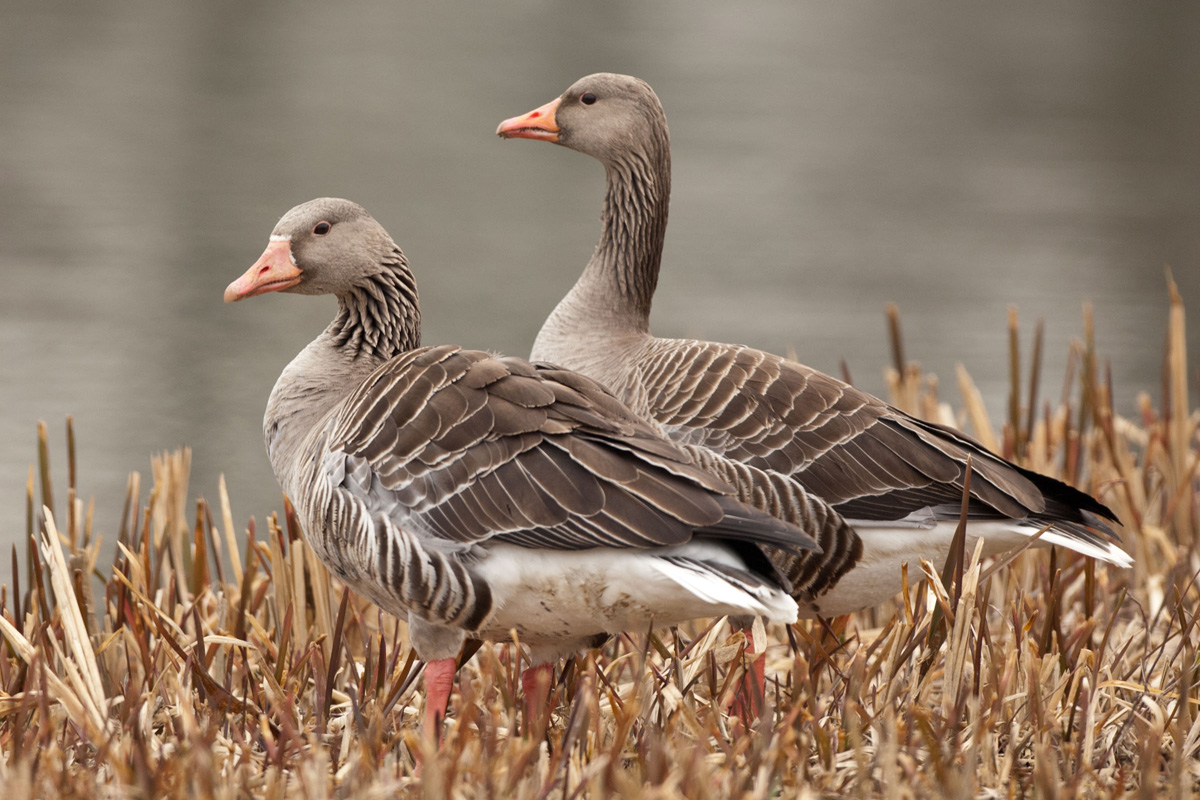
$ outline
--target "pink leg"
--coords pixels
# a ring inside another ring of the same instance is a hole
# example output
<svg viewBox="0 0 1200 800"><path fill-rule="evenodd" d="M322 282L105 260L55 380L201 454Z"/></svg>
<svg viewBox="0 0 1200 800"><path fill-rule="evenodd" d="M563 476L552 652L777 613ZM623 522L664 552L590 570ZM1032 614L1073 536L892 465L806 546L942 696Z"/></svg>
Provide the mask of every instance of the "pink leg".
<svg viewBox="0 0 1200 800"><path fill-rule="evenodd" d="M532 731L535 721L540 720L546 705L553 680L553 663L544 663L532 666L522 672L521 679L522 691L524 695L525 715L527 729Z"/></svg>
<svg viewBox="0 0 1200 800"><path fill-rule="evenodd" d="M744 657L747 661L746 670L739 682L729 708L730 712L736 716L747 730L761 716L765 697L765 653L755 653L753 635L747 635Z"/></svg>
<svg viewBox="0 0 1200 800"><path fill-rule="evenodd" d="M450 657L428 662L425 668L426 702L424 712L424 732L427 737L432 737L434 741L440 743L442 723L445 716L456 670L456 657Z"/></svg>

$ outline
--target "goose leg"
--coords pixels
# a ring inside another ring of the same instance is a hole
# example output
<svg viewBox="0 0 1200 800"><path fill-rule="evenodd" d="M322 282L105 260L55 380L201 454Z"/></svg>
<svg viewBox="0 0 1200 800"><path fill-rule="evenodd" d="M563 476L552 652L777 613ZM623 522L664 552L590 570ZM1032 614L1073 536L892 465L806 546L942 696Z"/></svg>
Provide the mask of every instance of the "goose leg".
<svg viewBox="0 0 1200 800"><path fill-rule="evenodd" d="M761 716L765 695L765 653L756 653L753 638L748 637L744 652L744 657L748 663L735 691L728 710L739 719L747 730Z"/></svg>
<svg viewBox="0 0 1200 800"><path fill-rule="evenodd" d="M761 623L757 618L730 618L731 625L744 633L746 642L744 648L745 670L726 709L730 713L737 717L747 730L761 715L765 700L765 652L759 652L756 644L757 634L761 632ZM760 631L754 630L757 625Z"/></svg>
<svg viewBox="0 0 1200 800"><path fill-rule="evenodd" d="M521 682L524 699L526 726L528 731L532 733L536 721L540 720L546 707L553 680L553 663L548 662L532 666L523 671L521 677Z"/></svg>
<svg viewBox="0 0 1200 800"><path fill-rule="evenodd" d="M445 716L457 666L457 660L454 656L428 662L425 668L426 700L423 726L426 737L431 737L436 742L440 743L441 739L442 722Z"/></svg>

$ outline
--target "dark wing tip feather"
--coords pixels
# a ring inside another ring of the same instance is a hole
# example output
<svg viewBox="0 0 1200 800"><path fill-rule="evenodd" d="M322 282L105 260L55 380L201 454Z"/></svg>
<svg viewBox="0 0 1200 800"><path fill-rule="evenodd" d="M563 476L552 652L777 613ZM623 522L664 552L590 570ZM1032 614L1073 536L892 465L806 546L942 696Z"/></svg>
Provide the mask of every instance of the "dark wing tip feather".
<svg viewBox="0 0 1200 800"><path fill-rule="evenodd" d="M763 545L798 554L805 551L822 552L818 543L800 529L772 515L746 505L731 497L717 496L717 501L726 514L719 522L696 529L696 535L701 537L729 539Z"/></svg>
<svg viewBox="0 0 1200 800"><path fill-rule="evenodd" d="M1087 524L1100 528L1111 535L1115 536L1110 523L1120 524L1120 520L1113 511L1090 494L1059 480L1012 464L1021 474L1035 484L1045 497L1047 502L1046 513L1062 514L1066 516L1073 516L1068 513L1064 513L1064 509L1073 510L1087 522L1089 514L1095 519Z"/></svg>
<svg viewBox="0 0 1200 800"><path fill-rule="evenodd" d="M1005 479L1003 473L1008 470L1031 484L1044 505L1033 514L1033 518L1079 536L1084 540L1093 541L1106 538L1110 542L1120 543L1120 539L1113 526L1121 523L1114 512L1091 495L1062 481L1020 466L991 452L981 444L957 430L935 423L920 420L894 410L893 414L900 415L927 431L945 437L969 452L973 450L980 456L976 466L980 476L986 478L991 497L982 495L974 484L972 493L993 507L1008 513L1004 506L994 503L998 492L1000 497L1009 496L1016 502L1024 504L1013 491L1018 488Z"/></svg>

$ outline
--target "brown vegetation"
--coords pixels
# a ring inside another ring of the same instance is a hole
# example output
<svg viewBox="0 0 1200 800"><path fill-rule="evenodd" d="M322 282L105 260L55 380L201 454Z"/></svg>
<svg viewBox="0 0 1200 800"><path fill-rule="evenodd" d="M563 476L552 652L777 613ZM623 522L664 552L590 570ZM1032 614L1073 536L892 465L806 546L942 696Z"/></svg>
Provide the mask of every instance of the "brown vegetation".
<svg viewBox="0 0 1200 800"><path fill-rule="evenodd" d="M1189 409L1182 305L1173 287L1161 404L1142 397L1136 421L1115 415L1085 319L1085 342L1074 345L1063 397L1055 406L1038 401L1040 334L1025 392L1012 315L1012 400L1001 434L995 434L965 371L958 375L969 430L1004 455L1087 488L1119 513L1135 568L1118 571L1062 551L1031 550L1003 563L979 563L969 551L945 565L909 564L927 578L887 608L768 631L769 712L754 731L741 730L718 709L740 674L743 639L722 621L654 634L629 634L557 674L553 706L539 719L522 719L514 648L484 646L462 670L441 749L419 737L420 671L399 622L339 587L304 544L292 518L238 528L223 484L217 505L188 501L188 452L156 458L148 498L132 475L112 565L100 568L101 545L75 492L74 439L68 422L69 493L58 517L34 509L55 509L45 428L41 430L39 493L31 472L27 496L30 549L12 556L13 586L0 588L0 776L7 797L378 797L404 795L507 798L868 796L893 797L1044 797L1191 796L1200 789L1200 631L1197 414ZM894 315L896 371L890 376L894 403L923 416L956 423L932 379L904 360Z"/></svg>

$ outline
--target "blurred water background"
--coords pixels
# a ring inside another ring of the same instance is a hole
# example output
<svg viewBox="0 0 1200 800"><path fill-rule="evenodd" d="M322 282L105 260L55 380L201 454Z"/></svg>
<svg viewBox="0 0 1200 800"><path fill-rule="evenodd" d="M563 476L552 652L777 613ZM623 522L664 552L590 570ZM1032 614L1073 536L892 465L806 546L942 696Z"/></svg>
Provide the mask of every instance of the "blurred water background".
<svg viewBox="0 0 1200 800"><path fill-rule="evenodd" d="M9 544L23 538L25 486L39 418L50 424L55 481L65 496L64 417L76 418L80 492L97 500L96 528L113 542L128 472L149 472L149 454L187 444L193 448L193 491L215 499L218 474L225 473L239 526L282 505L261 443L260 414L283 365L329 321L334 302L279 295L225 307L221 290L259 255L277 218L294 204L321 195L343 195L365 204L406 250L420 283L427 339L525 355L544 317L575 279L594 245L603 183L602 167L581 155L542 143L498 141L497 122L546 102L584 73L620 70L649 80L663 100L672 129L675 181L664 271L655 305L655 332L757 344L837 374L844 359L858 385L881 393L888 352L883 310L889 300L901 307L908 355L942 376L943 395L958 405L952 367L963 362L984 391L993 419L1003 415L1007 383L1006 308L1019 307L1027 345L1035 318L1046 322L1045 391L1057 396L1069 340L1081 334L1081 305L1094 303L1100 354L1110 361L1119 407L1132 412L1136 391L1157 395L1166 312L1164 268L1170 265L1194 316L1200 306L1200 6L1193 4L852 2L520 2L82 3L4 1L0 47L0 580L9 574ZM1200 324L1192 324L1192 353L1200 346Z"/></svg>

